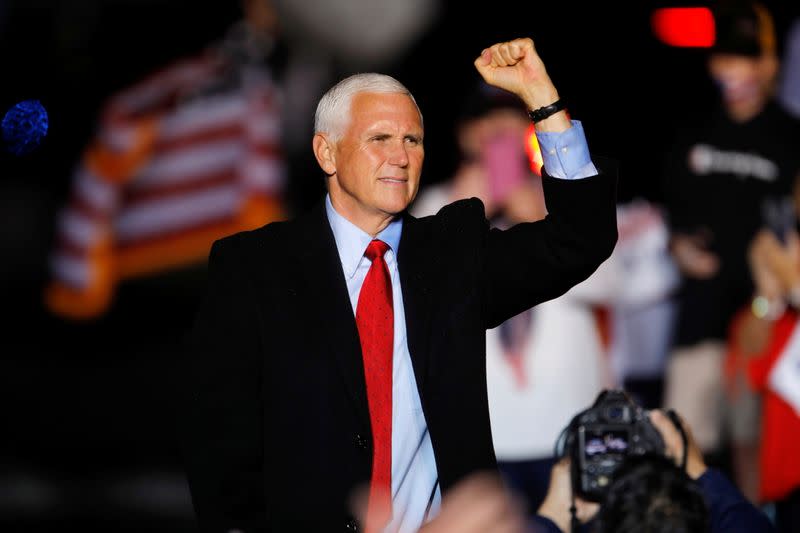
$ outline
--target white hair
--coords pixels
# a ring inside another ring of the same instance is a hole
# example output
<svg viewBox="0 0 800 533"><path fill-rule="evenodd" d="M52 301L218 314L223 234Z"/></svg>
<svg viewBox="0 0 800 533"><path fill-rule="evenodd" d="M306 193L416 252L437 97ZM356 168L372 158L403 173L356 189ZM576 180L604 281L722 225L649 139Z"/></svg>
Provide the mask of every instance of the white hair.
<svg viewBox="0 0 800 533"><path fill-rule="evenodd" d="M412 94L404 85L394 78L385 74L373 73L359 73L343 79L326 92L320 100L316 109L314 129L316 133L327 133L334 142L339 140L344 134L350 119L350 110L353 97L360 93L397 93L407 95L412 101L417 109L422 125L422 114Z"/></svg>

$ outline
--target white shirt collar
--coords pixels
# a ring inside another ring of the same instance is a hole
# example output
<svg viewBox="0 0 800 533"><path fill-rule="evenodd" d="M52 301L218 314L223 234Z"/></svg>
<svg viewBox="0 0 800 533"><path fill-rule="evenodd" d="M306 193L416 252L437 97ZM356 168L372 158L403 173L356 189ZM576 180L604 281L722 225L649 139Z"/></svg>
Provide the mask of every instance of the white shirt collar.
<svg viewBox="0 0 800 533"><path fill-rule="evenodd" d="M365 249L374 238L353 224L336 211L331 203L330 196L326 195L325 205L327 217L335 238L337 249L345 276L349 278L353 277L364 257ZM402 233L403 217L397 217L375 237L389 245L390 250L387 254L392 253L396 255Z"/></svg>

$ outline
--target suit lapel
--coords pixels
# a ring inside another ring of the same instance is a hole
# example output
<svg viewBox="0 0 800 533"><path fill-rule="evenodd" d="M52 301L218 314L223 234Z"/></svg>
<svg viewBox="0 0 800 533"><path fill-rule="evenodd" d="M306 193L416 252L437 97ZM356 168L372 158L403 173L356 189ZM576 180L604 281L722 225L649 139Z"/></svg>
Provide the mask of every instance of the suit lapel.
<svg viewBox="0 0 800 533"><path fill-rule="evenodd" d="M322 325L322 336L315 340L335 358L343 381L357 413L366 428L370 427L363 363L357 328L340 259L337 250L335 240L326 215L324 202L320 202L309 215L302 219L300 231L300 267L307 286L306 304L310 311L317 311L309 320Z"/></svg>
<svg viewBox="0 0 800 533"><path fill-rule="evenodd" d="M422 401L428 366L428 349L430 334L432 306L431 301L432 284L431 275L437 255L428 249L429 244L422 234L423 229L418 220L408 214L404 215L403 230L398 253L398 267L400 275L405 313L408 345L418 388Z"/></svg>

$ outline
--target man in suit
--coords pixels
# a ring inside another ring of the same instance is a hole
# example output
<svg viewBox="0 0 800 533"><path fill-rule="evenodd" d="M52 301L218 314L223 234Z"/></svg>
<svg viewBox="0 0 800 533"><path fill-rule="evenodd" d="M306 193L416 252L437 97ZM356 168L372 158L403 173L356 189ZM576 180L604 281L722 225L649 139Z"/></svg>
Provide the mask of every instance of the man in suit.
<svg viewBox="0 0 800 533"><path fill-rule="evenodd" d="M210 253L208 294L191 333L187 353L187 390L182 418L187 472L199 523L203 531L356 531L359 525L349 515L348 499L358 486L369 485L368 523L387 525L386 531L415 531L438 514L443 494L474 472L496 469L490 431L485 372L485 330L538 303L557 296L591 274L611 252L616 241L615 178L598 172L590 160L580 122L570 120L558 104L558 95L530 39L516 39L484 50L474 64L487 83L518 95L531 111L545 156L544 190L549 214L542 222L520 224L506 231L490 230L479 199L457 201L430 217L416 219L405 212L417 192L424 154L422 116L410 92L392 77L374 74L355 75L336 84L320 101L315 118L314 155L326 175L328 195L313 211L294 221L275 223L216 242Z"/></svg>

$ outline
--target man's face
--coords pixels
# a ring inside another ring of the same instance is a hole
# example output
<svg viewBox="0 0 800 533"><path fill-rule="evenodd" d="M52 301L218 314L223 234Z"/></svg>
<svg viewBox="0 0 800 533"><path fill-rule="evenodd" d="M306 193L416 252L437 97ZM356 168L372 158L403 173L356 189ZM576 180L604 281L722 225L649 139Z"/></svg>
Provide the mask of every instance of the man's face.
<svg viewBox="0 0 800 533"><path fill-rule="evenodd" d="M395 215L406 209L417 194L424 155L422 126L417 108L410 98L403 94L359 93L352 99L349 125L341 138L335 145L335 174L329 179L336 180L338 187L330 186L332 199L356 217L371 217L377 215Z"/></svg>
<svg viewBox="0 0 800 533"><path fill-rule="evenodd" d="M769 99L775 77L777 73L777 59L771 56L751 57L721 53L712 55L709 61L709 69L712 77L719 86L725 106L732 118L742 121L747 120L758 114Z"/></svg>

